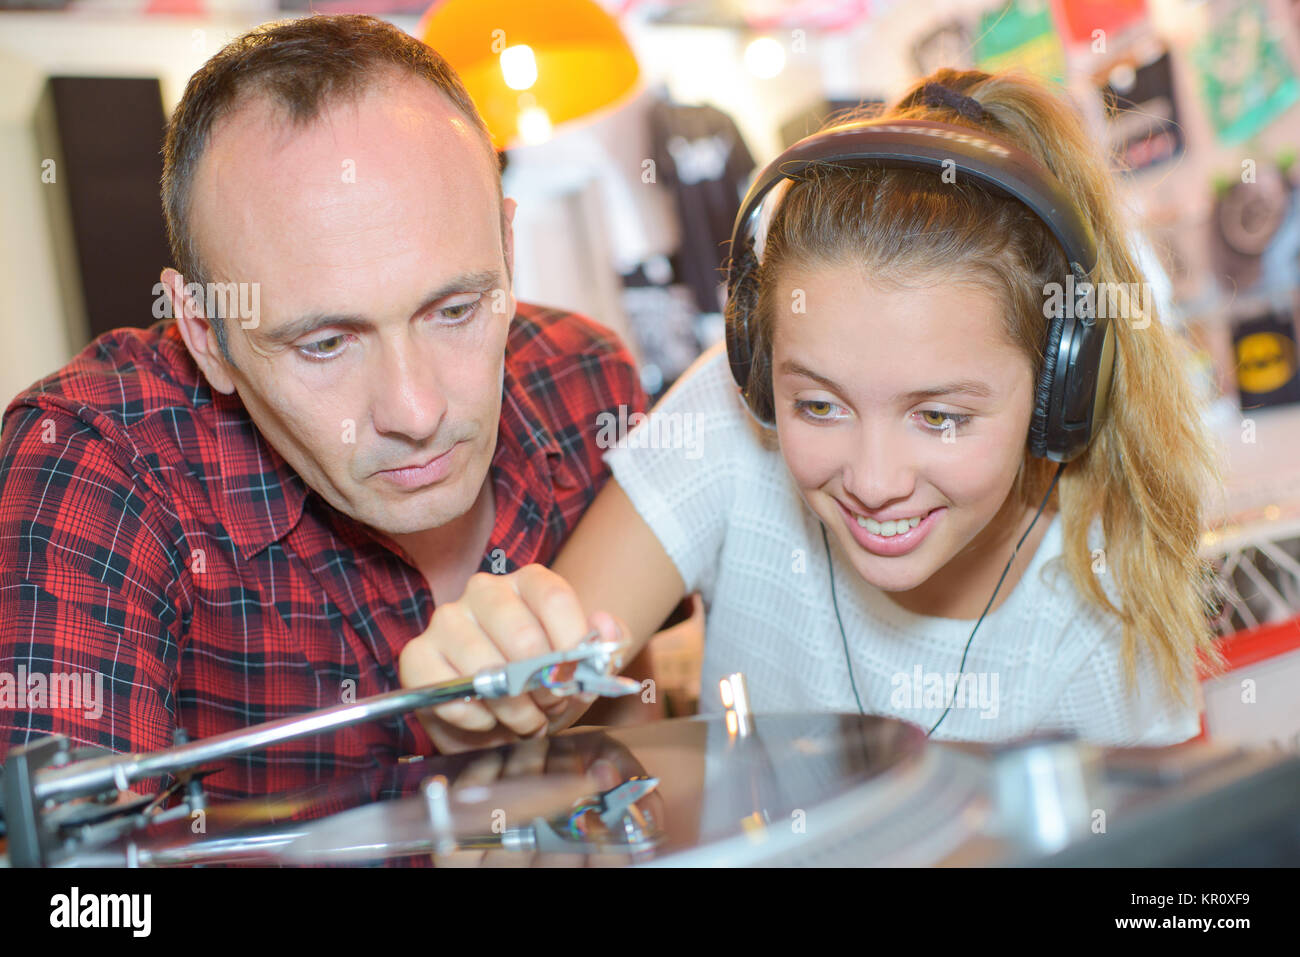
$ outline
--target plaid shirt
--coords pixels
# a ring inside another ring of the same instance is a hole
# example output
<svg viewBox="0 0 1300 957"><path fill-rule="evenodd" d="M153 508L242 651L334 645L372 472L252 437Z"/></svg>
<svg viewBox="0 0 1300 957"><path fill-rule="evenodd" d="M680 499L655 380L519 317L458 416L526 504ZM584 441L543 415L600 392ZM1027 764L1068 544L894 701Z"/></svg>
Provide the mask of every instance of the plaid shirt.
<svg viewBox="0 0 1300 957"><path fill-rule="evenodd" d="M17 397L6 412L0 446L0 753L47 732L120 752L171 747L176 727L202 738L397 688L398 652L430 622L435 601L423 577L392 545L324 502L261 437L238 398L210 391L170 320L146 330L120 329L98 338L67 366ZM645 400L631 357L613 335L577 315L520 304L507 341L500 429L491 471L497 516L480 570L504 572L531 562L549 563L608 475L596 443L598 415L644 409ZM213 795L231 797L301 787L433 748L413 715L293 741L230 761L206 782Z"/></svg>

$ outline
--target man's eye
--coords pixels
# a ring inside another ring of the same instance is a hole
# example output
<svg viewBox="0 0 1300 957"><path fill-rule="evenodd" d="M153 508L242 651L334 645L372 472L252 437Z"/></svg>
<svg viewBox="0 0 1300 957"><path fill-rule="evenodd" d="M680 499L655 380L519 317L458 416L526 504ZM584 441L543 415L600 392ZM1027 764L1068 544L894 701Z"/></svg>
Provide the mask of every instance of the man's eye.
<svg viewBox="0 0 1300 957"><path fill-rule="evenodd" d="M318 340L301 347L301 351L310 358L322 359L331 358L341 351L346 339L345 335L336 335Z"/></svg>
<svg viewBox="0 0 1300 957"><path fill-rule="evenodd" d="M458 325L472 317L479 305L482 297L477 297L473 300L468 302L454 304L442 307L439 311L445 318L449 320L448 325Z"/></svg>

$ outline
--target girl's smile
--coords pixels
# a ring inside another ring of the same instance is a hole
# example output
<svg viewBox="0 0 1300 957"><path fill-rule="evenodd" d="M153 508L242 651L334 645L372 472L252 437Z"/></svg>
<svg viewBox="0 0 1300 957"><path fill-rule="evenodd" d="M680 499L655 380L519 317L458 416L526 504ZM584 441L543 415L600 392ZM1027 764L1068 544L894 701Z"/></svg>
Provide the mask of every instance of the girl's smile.
<svg viewBox="0 0 1300 957"><path fill-rule="evenodd" d="M855 513L838 499L834 500L843 513L846 525L854 540L866 550L884 557L895 557L907 554L919 546L942 517L946 509L938 508L906 518L878 522Z"/></svg>

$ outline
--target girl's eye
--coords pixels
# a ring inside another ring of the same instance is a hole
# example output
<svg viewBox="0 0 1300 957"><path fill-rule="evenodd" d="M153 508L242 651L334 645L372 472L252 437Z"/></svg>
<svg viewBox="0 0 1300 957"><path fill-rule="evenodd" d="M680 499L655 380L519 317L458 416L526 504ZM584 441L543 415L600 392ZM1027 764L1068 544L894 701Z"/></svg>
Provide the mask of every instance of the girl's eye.
<svg viewBox="0 0 1300 957"><path fill-rule="evenodd" d="M310 343L302 347L301 351L310 358L317 359L325 359L332 358L340 352L346 337L342 335L334 335L327 338Z"/></svg>
<svg viewBox="0 0 1300 957"><path fill-rule="evenodd" d="M798 400L796 404L796 411L802 417L810 421L831 421L843 417L836 414L840 407L835 403L824 400Z"/></svg>
<svg viewBox="0 0 1300 957"><path fill-rule="evenodd" d="M954 428L959 428L965 425L970 419L971 415L962 415L935 410L923 410L921 414L927 425L935 431L945 431L950 421Z"/></svg>

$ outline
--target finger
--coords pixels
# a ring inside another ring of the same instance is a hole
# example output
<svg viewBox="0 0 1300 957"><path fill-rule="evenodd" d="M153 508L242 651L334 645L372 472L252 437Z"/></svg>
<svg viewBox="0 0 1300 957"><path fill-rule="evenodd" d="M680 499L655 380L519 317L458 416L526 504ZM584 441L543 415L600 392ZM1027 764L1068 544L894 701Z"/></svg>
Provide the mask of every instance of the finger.
<svg viewBox="0 0 1300 957"><path fill-rule="evenodd" d="M613 642L618 644L624 653L630 650L631 637L628 629L624 627L620 620L604 611L597 611L591 615L590 620L591 629L597 631L599 636L598 640L604 642Z"/></svg>
<svg viewBox="0 0 1300 957"><path fill-rule="evenodd" d="M509 577L482 573L474 575L467 584L461 600L468 605L481 631L485 634L505 660L514 662L538 657L555 650L545 625L518 591L518 579L533 574L527 570L539 566L527 566ZM529 694L533 703L542 713L554 707L561 698L544 689ZM509 704L507 711L515 706Z"/></svg>
<svg viewBox="0 0 1300 957"><path fill-rule="evenodd" d="M539 703L547 717L551 733L573 725L592 706L599 697L596 693L584 692L565 696L558 696L553 706ZM623 664L630 655L628 648L628 631L615 617L603 612L596 612L589 620L589 633L596 632L598 642L618 644L623 650L617 653L615 672L621 671Z"/></svg>
<svg viewBox="0 0 1300 957"><path fill-rule="evenodd" d="M591 632L587 618L575 591L565 579L539 564L523 567L515 574L512 584L549 644L548 650L567 650L578 646ZM571 705L566 697L541 688L531 694L534 702L545 714L549 724L563 725L563 716L569 712Z"/></svg>
<svg viewBox="0 0 1300 957"><path fill-rule="evenodd" d="M572 586L559 575L540 565L531 565L521 569L516 574L513 584L529 609L541 624L553 650L566 650L579 644L590 631L587 616Z"/></svg>
<svg viewBox="0 0 1300 957"><path fill-rule="evenodd" d="M577 721L599 697L596 693L582 693L565 696L550 695L553 704L540 699L540 693L534 693L534 698L547 716L550 731L555 731L567 727ZM630 654L628 650L630 633L619 620L605 612L595 612L588 620L587 634L596 633L598 641L618 644L622 650L618 654L618 671Z"/></svg>
<svg viewBox="0 0 1300 957"><path fill-rule="evenodd" d="M549 722L553 722L567 712L578 699L594 699L597 695L585 693L576 695L558 696L552 692L533 692L533 700L546 715Z"/></svg>
<svg viewBox="0 0 1300 957"><path fill-rule="evenodd" d="M462 606L452 613L457 625L455 629L458 641L440 643L442 654L459 675L472 675L482 669L500 667L508 662L494 641L477 619L469 626L469 612ZM442 706L435 712L450 721L445 712L450 711L459 717L458 725L469 719L464 709L471 707L484 708L491 719L490 727L495 726L498 721L516 734L526 736L546 727L546 717L527 695L512 698L494 699L472 703L456 703ZM486 730L480 725L473 730ZM462 628L461 616L466 620Z"/></svg>
<svg viewBox="0 0 1300 957"><path fill-rule="evenodd" d="M420 687L464 677L465 673L459 670L441 651L439 647L475 641L473 621L449 607L438 610L441 617L432 623L428 631L407 643L399 655L399 683L406 688ZM427 731L434 716L458 728L468 731L489 731L497 725L496 717L479 702L454 702L418 713Z"/></svg>
<svg viewBox="0 0 1300 957"><path fill-rule="evenodd" d="M482 573L474 575L467 584L461 601L469 607L481 628L508 660L520 660L541 655L554 650L543 621L533 610L522 589L535 590L539 571L549 576L571 591L567 583L540 566L526 566L510 576L498 576Z"/></svg>

